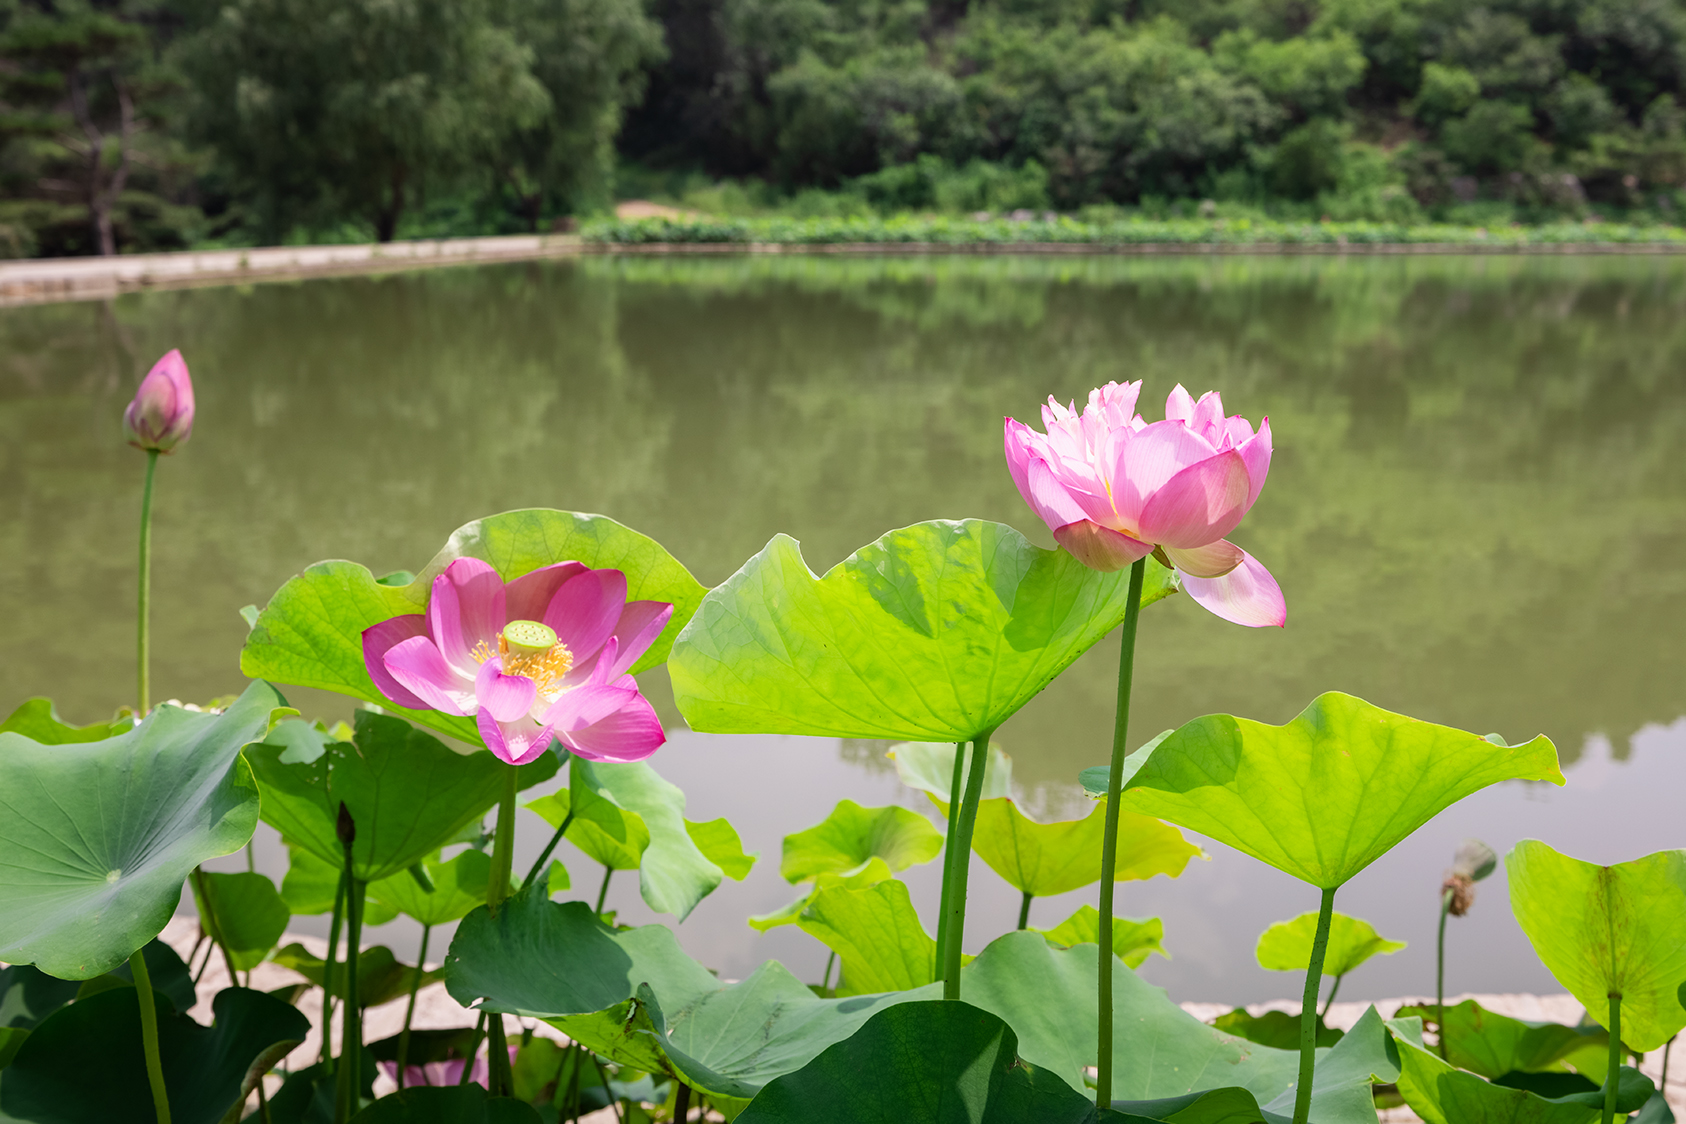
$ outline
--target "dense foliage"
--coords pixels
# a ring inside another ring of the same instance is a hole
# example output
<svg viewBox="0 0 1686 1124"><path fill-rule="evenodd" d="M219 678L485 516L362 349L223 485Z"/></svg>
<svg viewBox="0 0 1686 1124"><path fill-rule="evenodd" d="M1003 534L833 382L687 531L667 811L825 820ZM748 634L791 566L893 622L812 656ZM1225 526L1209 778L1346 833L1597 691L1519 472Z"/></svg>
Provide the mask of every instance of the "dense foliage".
<svg viewBox="0 0 1686 1124"><path fill-rule="evenodd" d="M612 198L616 152L636 170L623 184L719 209L775 209L822 215L906 211L1252 208L1281 217L1407 223L1431 218L1485 224L1632 213L1674 222L1686 173L1686 4L1678 0L1507 0L1473 6L1445 0L1004 0L849 3L832 0L423 0L402 4L309 0L7 0L1 4L0 251L9 255L171 247L212 239L241 242L536 229L561 216L597 210ZM722 177L736 185L723 194L696 190Z"/></svg>

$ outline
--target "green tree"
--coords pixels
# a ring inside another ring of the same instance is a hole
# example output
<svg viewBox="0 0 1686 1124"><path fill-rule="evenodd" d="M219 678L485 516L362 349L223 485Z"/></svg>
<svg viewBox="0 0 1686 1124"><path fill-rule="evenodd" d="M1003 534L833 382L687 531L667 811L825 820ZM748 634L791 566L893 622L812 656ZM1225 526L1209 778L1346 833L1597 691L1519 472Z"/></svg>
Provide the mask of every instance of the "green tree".
<svg viewBox="0 0 1686 1124"><path fill-rule="evenodd" d="M354 215L370 223L380 242L392 239L407 208L427 190L462 182L498 159L500 145L553 110L549 93L532 72L533 51L495 21L489 0L229 0L189 46L186 64L197 91L195 128L214 147L238 194L254 204L264 236L279 239L298 223Z"/></svg>

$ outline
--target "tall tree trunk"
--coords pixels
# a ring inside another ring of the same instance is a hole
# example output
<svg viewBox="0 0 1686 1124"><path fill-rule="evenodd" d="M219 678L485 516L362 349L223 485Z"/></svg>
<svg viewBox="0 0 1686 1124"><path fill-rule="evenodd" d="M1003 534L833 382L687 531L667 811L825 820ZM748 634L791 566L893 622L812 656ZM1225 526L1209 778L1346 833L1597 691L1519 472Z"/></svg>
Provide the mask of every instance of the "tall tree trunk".
<svg viewBox="0 0 1686 1124"><path fill-rule="evenodd" d="M84 78L79 70L73 70L66 76L74 115L85 136L87 145L87 175L86 192L93 234L102 256L113 256L117 253L111 212L126 183L131 163L131 145L135 124L132 98L116 70L112 69L108 73L118 100L120 117L118 166L108 183L104 182L103 156L105 136L95 123L87 99Z"/></svg>
<svg viewBox="0 0 1686 1124"><path fill-rule="evenodd" d="M381 243L391 242L395 236L397 226L404 208L406 169L403 161L396 161L391 170L391 194L387 205L379 210L375 220L377 241Z"/></svg>

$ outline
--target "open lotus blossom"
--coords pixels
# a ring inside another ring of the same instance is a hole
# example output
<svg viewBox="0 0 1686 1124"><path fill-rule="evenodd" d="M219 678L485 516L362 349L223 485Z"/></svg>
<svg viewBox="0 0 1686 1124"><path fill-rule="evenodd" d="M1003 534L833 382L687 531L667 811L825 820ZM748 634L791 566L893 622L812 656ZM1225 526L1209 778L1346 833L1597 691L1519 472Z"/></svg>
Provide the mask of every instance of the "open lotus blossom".
<svg viewBox="0 0 1686 1124"><path fill-rule="evenodd" d="M418 1065L412 1064L405 1067L405 1087L442 1086L460 1085L465 1062L462 1058L451 1058ZM485 1055L478 1055L469 1074L469 1082L488 1087L489 1071L489 1058ZM381 1060L377 1064L390 1080L397 1081L398 1066L395 1060ZM508 1047L510 1062L514 1064L518 1051L517 1047Z"/></svg>
<svg viewBox="0 0 1686 1124"><path fill-rule="evenodd" d="M543 567L506 584L487 562L459 557L434 579L426 613L394 617L368 628L362 634L366 666L377 687L398 706L475 717L484 744L499 758L515 766L537 759L554 739L586 759L625 762L648 758L666 739L658 718L627 671L661 634L674 610L668 602L626 601L627 583L623 572L568 562Z"/></svg>
<svg viewBox="0 0 1686 1124"><path fill-rule="evenodd" d="M179 350L171 350L152 367L124 412L124 425L130 444L143 450L167 454L191 435L195 410L195 399L189 371Z"/></svg>
<svg viewBox="0 0 1686 1124"><path fill-rule="evenodd" d="M1225 620L1253 627L1285 624L1285 602L1277 583L1260 563L1226 539L1258 498L1271 462L1271 436L1267 417L1256 431L1244 417L1225 417L1219 393L1209 391L1196 402L1180 384L1168 395L1165 420L1149 423L1135 412L1140 381L1095 388L1083 412L1050 399L1042 411L1046 434L1010 418L1005 419L1005 455L1018 490L1063 547L1092 569L1116 572L1152 552L1180 574L1183 589L1198 603Z"/></svg>

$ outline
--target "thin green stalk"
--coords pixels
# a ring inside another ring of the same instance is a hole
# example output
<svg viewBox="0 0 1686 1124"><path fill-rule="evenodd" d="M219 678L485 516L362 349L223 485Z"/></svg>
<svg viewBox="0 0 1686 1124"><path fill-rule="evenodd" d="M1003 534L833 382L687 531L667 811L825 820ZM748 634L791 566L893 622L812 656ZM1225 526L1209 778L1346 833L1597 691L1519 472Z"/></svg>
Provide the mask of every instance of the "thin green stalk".
<svg viewBox="0 0 1686 1124"><path fill-rule="evenodd" d="M140 525L138 570L137 663L138 717L145 715L149 708L150 671L150 583L151 515L154 480L159 451L147 450L148 459L143 488Z"/></svg>
<svg viewBox="0 0 1686 1124"><path fill-rule="evenodd" d="M248 868L248 873L255 873L255 836L253 840L249 840L245 849Z"/></svg>
<svg viewBox="0 0 1686 1124"><path fill-rule="evenodd" d="M475 1059L476 1059L488 1020L487 1012L481 1011L477 1019L475 1030L470 1042L470 1047L466 1055L463 1069L459 1078L458 1085L467 1085L471 1083L471 1077Z"/></svg>
<svg viewBox="0 0 1686 1124"><path fill-rule="evenodd" d="M361 1077L360 1068L362 1047L361 1006L358 975L361 929L367 882L353 879L347 900L347 930L345 968L345 995L342 1005L343 1017L339 1069L337 1073L343 1116L336 1117L338 1124L348 1121L361 1107ZM348 842L346 846L348 872L351 866L351 848Z"/></svg>
<svg viewBox="0 0 1686 1124"><path fill-rule="evenodd" d="M574 812L570 810L537 859L533 864L523 885L531 884L538 876L569 828L574 817Z"/></svg>
<svg viewBox="0 0 1686 1124"><path fill-rule="evenodd" d="M141 1019L143 1049L146 1068L156 1116L157 1124L170 1124L171 1116L162 1069L155 1002L149 971L143 955L144 949L137 949L130 957L131 970L136 987Z"/></svg>
<svg viewBox="0 0 1686 1124"><path fill-rule="evenodd" d="M428 949L431 925L424 925L404 1022L401 1032L397 1052L397 1083L399 1090L405 1087L405 1076L412 1021L417 1002L417 997L421 978L425 970L425 960Z"/></svg>
<svg viewBox="0 0 1686 1124"><path fill-rule="evenodd" d="M1016 929L1021 931L1027 929L1030 909L1034 896L1030 891L1024 891Z"/></svg>
<svg viewBox="0 0 1686 1124"><path fill-rule="evenodd" d="M1664 1048L1661 1077L1658 1088L1666 1093L1670 1056L1675 1039L1671 1038Z"/></svg>
<svg viewBox="0 0 1686 1124"><path fill-rule="evenodd" d="M207 930L215 948L222 952L226 968L230 978L230 986L240 986L232 957L220 932L220 928L210 890L210 886L201 868L195 867L192 874L199 901L203 903L203 914L201 918L201 927Z"/></svg>
<svg viewBox="0 0 1686 1124"><path fill-rule="evenodd" d="M573 1063L570 1081L570 1095L572 1115L574 1124L578 1124L581 1112L580 1083L580 1062L579 1049L576 1043L573 1053Z"/></svg>
<svg viewBox="0 0 1686 1124"><path fill-rule="evenodd" d="M1099 901L1098 1002L1097 1025L1098 1046L1096 1107L1110 1108L1113 1060L1113 974L1114 954L1113 928L1117 839L1123 763L1126 751L1137 628L1147 558L1141 558L1131 566L1125 617L1121 629L1114 735L1108 781Z"/></svg>
<svg viewBox="0 0 1686 1124"><path fill-rule="evenodd" d="M1438 1048L1442 1060L1448 1060L1448 1051L1447 1035L1444 1019L1444 978L1446 925L1450 907L1454 898L1454 892L1451 888L1443 891L1440 910L1437 949L1437 979L1436 1000Z"/></svg>
<svg viewBox="0 0 1686 1124"><path fill-rule="evenodd" d="M963 798L957 816L951 817L951 831L954 835L950 877L946 879L944 907L948 922L947 941L943 949L942 979L945 999L960 999L960 979L966 902L972 837L988 759L990 742L994 729L981 731L974 741Z"/></svg>
<svg viewBox="0 0 1686 1124"><path fill-rule="evenodd" d="M934 953L936 958L938 973L946 961L945 954L949 924L949 917L946 905L949 899L953 873L955 832L954 821L963 798L966 742L956 743L947 811L947 821L944 840L942 891Z"/></svg>
<svg viewBox="0 0 1686 1124"><path fill-rule="evenodd" d="M603 911L611 878L614 872L614 867L606 867L605 872L596 903L595 912L600 915Z"/></svg>
<svg viewBox="0 0 1686 1124"><path fill-rule="evenodd" d="M1620 1008L1622 996L1616 991L1609 994L1609 1044L1608 1065L1604 1091L1604 1099L1601 1124L1611 1124L1614 1119L1623 1049L1621 1037Z"/></svg>
<svg viewBox="0 0 1686 1124"><path fill-rule="evenodd" d="M1317 1016L1316 1008L1332 919L1335 888L1323 889L1318 922L1303 994L1300 1035L1300 1059L1293 1124L1307 1124L1314 1077Z"/></svg>
<svg viewBox="0 0 1686 1124"><path fill-rule="evenodd" d="M504 765L504 789L500 801L495 831L493 856L488 880L487 899L489 912L495 917L501 904L509 895L509 886L513 860L513 842L518 776L517 766Z"/></svg>
<svg viewBox="0 0 1686 1124"><path fill-rule="evenodd" d="M676 1095L674 1121L683 1122L688 1120L689 1115L691 1087L683 1081L679 1081Z"/></svg>
<svg viewBox="0 0 1686 1124"><path fill-rule="evenodd" d="M347 890L346 879L342 870L332 913L323 977L322 1038L319 1060L328 1072L332 1072L333 1064L330 1033L334 992L334 973Z"/></svg>
<svg viewBox="0 0 1686 1124"><path fill-rule="evenodd" d="M613 1097L610 1087L610 1079L604 1067L595 1054L587 1051L599 1075L605 1095L614 1111L617 1124L625 1124L625 1114L622 1109L620 1100Z"/></svg>
<svg viewBox="0 0 1686 1124"><path fill-rule="evenodd" d="M831 988L831 980L832 972L836 963L837 955L836 951L832 950L828 958L822 981L822 991L829 995Z"/></svg>
<svg viewBox="0 0 1686 1124"><path fill-rule="evenodd" d="M1322 1010L1319 1017L1326 1022L1328 1015L1336 996L1339 987L1344 976L1336 976L1330 992L1324 1003Z"/></svg>
<svg viewBox="0 0 1686 1124"><path fill-rule="evenodd" d="M513 1084L504 1019L502 1013L490 1013L488 1020L488 1085L490 1096L512 1096Z"/></svg>

